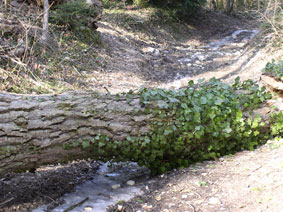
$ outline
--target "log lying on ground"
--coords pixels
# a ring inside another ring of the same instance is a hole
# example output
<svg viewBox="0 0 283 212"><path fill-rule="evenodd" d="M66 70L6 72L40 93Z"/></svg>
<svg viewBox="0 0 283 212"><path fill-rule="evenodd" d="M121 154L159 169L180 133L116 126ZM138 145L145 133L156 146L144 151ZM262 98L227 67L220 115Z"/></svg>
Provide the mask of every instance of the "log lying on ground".
<svg viewBox="0 0 283 212"><path fill-rule="evenodd" d="M156 141L160 136L166 136L166 128L171 119L173 126L175 123L175 113L169 113L167 117L154 115L158 101L153 101L145 103L140 102L141 94L135 94L115 95L83 92L75 92L57 95L19 95L4 93L0 93L0 176L11 171L20 171L38 167L45 164L51 164L90 157L96 159L110 159L114 156L123 156L124 152L135 151L139 154L143 151L146 153L140 156L147 161L147 156L154 156L162 154L158 160L164 161L173 160L171 153L173 148L178 147L178 139L173 138L174 142L164 139L169 144L164 151L161 149L163 144ZM267 106L253 111L254 115L247 112L242 118L246 118L258 114L262 117L264 122L269 123L271 108ZM181 126L177 131L177 135L190 132L195 133ZM194 143L185 150L190 151L202 141L194 139ZM153 135L152 142L148 136L155 130L160 131L162 135ZM181 150L176 149L176 161L182 154L184 144ZM131 143L133 138L141 138L140 143ZM153 145L144 150L144 145L150 142ZM165 125L154 125L154 123L159 123L164 121ZM103 151L105 146L109 146L110 150ZM122 157L122 160L131 160L132 155L130 158ZM268 123L265 127L267 132L269 131ZM119 148L116 143L120 144Z"/></svg>
<svg viewBox="0 0 283 212"><path fill-rule="evenodd" d="M63 143L70 143L92 138L97 135L101 134L106 135L114 140L124 140L128 135L135 136L142 135L149 131L149 124L151 120L151 115L142 115L143 108L140 108L138 97L119 98L109 95L102 96L95 93L70 93L52 96L53 95L42 95L38 96L26 95L19 95L4 93L0 93L0 175L4 174L9 171L18 171L36 167L45 164L51 164L74 159L87 158L88 156L87 150L77 147L66 151L63 147Z"/></svg>

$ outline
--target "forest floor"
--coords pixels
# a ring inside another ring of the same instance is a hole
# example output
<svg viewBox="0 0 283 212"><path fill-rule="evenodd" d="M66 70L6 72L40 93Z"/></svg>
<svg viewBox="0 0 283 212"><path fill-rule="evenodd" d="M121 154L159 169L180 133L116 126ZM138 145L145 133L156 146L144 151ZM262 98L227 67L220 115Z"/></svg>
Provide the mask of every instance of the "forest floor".
<svg viewBox="0 0 283 212"><path fill-rule="evenodd" d="M181 22L159 22L163 17L155 11L148 9L137 10L133 8L128 10L118 9L105 9L102 20L98 23L100 38L100 45L89 46L80 50L77 57L73 54L62 56L60 64L67 62L74 68L68 70L57 78L53 76L45 79L59 80L54 88L49 88L50 92L64 91L80 89L114 93L137 90L141 87L150 87L177 88L185 86L190 79L208 78L215 77L229 83L239 76L243 79L252 79L260 82L261 71L267 62L282 55L282 51L273 51L263 47L268 44L270 37L265 37L257 33L259 23L248 14L235 17L209 11L202 11L198 17L191 20L190 24ZM126 202L119 202L108 211L173 212L203 212L210 211L249 212L253 211L272 212L283 212L283 142L274 140L269 142L253 151L243 151L231 156L223 157L216 161L208 161L191 165L189 168L174 170L166 174L148 179L141 178L135 182L144 188L144 194ZM22 174L9 173L0 180L0 212L25 211L30 211L40 205L49 204L49 209L61 203L60 197L65 193L71 191L77 185L93 178L99 165L95 162L78 161L67 165L47 166ZM282 98L277 98L276 104L282 105ZM37 94L42 91L34 89ZM237 34L236 30L244 30Z"/></svg>
<svg viewBox="0 0 283 212"><path fill-rule="evenodd" d="M122 206L122 211L130 212L135 211L174 212L218 212L222 211L231 212L283 212L283 199L282 195L283 189L283 184L282 180L283 172L283 140L279 141L271 141L257 149L253 151L246 151L240 152L232 156L223 157L216 161L208 161L201 163L196 163L188 168L175 170L146 182L144 195L138 196L127 202L118 204L109 211L119 211L118 208Z"/></svg>

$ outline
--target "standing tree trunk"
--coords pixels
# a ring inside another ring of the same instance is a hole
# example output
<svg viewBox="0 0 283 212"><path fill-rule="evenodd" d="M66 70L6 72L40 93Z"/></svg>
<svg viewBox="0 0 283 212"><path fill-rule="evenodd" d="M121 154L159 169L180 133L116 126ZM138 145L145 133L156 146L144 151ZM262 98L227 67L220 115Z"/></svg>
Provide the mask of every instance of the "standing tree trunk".
<svg viewBox="0 0 283 212"><path fill-rule="evenodd" d="M5 10L9 10L8 9L10 6L11 0L3 0L4 2L4 6Z"/></svg>
<svg viewBox="0 0 283 212"><path fill-rule="evenodd" d="M211 0L210 3L211 3L210 8L212 8L215 12L217 9L217 5L216 0Z"/></svg>
<svg viewBox="0 0 283 212"><path fill-rule="evenodd" d="M49 20L48 22L49 16L49 5L48 0L44 0L44 8L43 23L43 31L41 39L45 47L47 43L48 29L48 24Z"/></svg>
<svg viewBox="0 0 283 212"><path fill-rule="evenodd" d="M89 157L87 150L77 146L68 150L64 149L64 145L76 142L80 144L85 140L93 138L98 135L106 135L112 140L124 140L128 135L133 136L137 136L142 135L149 131L150 115L143 115L143 108L140 107L138 97L119 98L109 95L101 96L95 93L71 93L53 96L51 95L34 96L28 95L17 95L4 93L0 93L0 175L10 171L18 171L30 169L45 164L49 164L76 159Z"/></svg>
<svg viewBox="0 0 283 212"><path fill-rule="evenodd" d="M225 9L226 13L231 13L233 10L234 4L234 0L226 0L226 4Z"/></svg>

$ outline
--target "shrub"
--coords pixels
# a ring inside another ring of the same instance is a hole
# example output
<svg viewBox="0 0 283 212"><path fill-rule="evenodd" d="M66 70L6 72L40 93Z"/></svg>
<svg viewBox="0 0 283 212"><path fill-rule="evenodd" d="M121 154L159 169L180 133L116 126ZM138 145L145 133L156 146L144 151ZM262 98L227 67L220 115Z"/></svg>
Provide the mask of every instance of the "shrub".
<svg viewBox="0 0 283 212"><path fill-rule="evenodd" d="M166 8L171 10L176 11L178 18L184 18L189 15L195 14L206 2L206 0L174 0L176 1L170 0L150 0L149 2L160 7Z"/></svg>
<svg viewBox="0 0 283 212"><path fill-rule="evenodd" d="M79 1L74 2L70 1L63 4L56 6L55 10L51 11L50 20L51 23L55 24L55 26L59 26L63 27L67 30L71 31L71 37L73 37L84 42L99 43L99 35L96 31L96 27L95 23L96 23L97 12L95 8L86 4L85 2Z"/></svg>
<svg viewBox="0 0 283 212"><path fill-rule="evenodd" d="M263 70L263 74L264 73L268 75L272 76L282 81L283 81L283 60L281 60L277 63L276 64L274 58L271 63L269 62Z"/></svg>
<svg viewBox="0 0 283 212"><path fill-rule="evenodd" d="M264 142L266 138L266 134L262 133L264 124L260 117L248 118L244 116L244 111L249 112L256 108L267 99L271 98L271 94L250 80L240 83L238 78L233 86L222 83L218 80L212 79L207 83L201 83L196 85L191 81L188 88L182 89L178 91L167 91L160 89L146 89L141 92L141 102L145 105L155 103L156 107L147 111L157 118L152 124L152 132L143 139L142 146L138 149L142 149L141 153L134 150L130 151L141 155L142 157L133 156L133 158L139 158L139 164L148 166L154 172L161 173L176 167L185 166L193 162L198 161L216 158L222 155L232 153L244 149L252 149L256 146ZM246 92L238 92L243 89Z"/></svg>
<svg viewBox="0 0 283 212"><path fill-rule="evenodd" d="M146 7L148 4L148 0L133 0L133 3L139 7L142 8Z"/></svg>
<svg viewBox="0 0 283 212"><path fill-rule="evenodd" d="M78 31L82 29L82 27L88 27L91 23L93 18L97 17L97 12L95 8L88 6L85 2L79 1L69 1L65 3L58 5L55 10L51 12L50 18L50 22L55 24L58 25L63 26L70 30Z"/></svg>
<svg viewBox="0 0 283 212"><path fill-rule="evenodd" d="M282 137L283 135L283 112L277 112L279 113L275 113L271 115L271 133L273 136L277 136Z"/></svg>

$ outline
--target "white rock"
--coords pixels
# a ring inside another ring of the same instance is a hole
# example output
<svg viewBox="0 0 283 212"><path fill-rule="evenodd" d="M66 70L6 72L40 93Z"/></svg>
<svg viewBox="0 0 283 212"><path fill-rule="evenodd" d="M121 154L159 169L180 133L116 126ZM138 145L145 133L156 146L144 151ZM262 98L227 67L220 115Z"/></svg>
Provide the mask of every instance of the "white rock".
<svg viewBox="0 0 283 212"><path fill-rule="evenodd" d="M189 196L187 195L182 195L182 198L185 199Z"/></svg>
<svg viewBox="0 0 283 212"><path fill-rule="evenodd" d="M155 49L154 52L154 56L159 56L160 55L160 51L157 49Z"/></svg>
<svg viewBox="0 0 283 212"><path fill-rule="evenodd" d="M117 189L121 187L120 184L114 184L116 185L112 185L112 189Z"/></svg>
<svg viewBox="0 0 283 212"><path fill-rule="evenodd" d="M216 205L217 204L221 204L221 201L217 198L213 197L209 199L208 204Z"/></svg>
<svg viewBox="0 0 283 212"><path fill-rule="evenodd" d="M205 59L205 56L201 55L200 54L197 58L202 61L206 60Z"/></svg>
<svg viewBox="0 0 283 212"><path fill-rule="evenodd" d="M90 78L90 82L97 82L97 79L95 78Z"/></svg>
<svg viewBox="0 0 283 212"><path fill-rule="evenodd" d="M131 186L135 185L135 181L131 180L129 180L129 182L128 180L126 184L130 186Z"/></svg>
<svg viewBox="0 0 283 212"><path fill-rule="evenodd" d="M191 59L187 58L180 58L182 59L178 59L178 62L182 64L185 64L191 62Z"/></svg>
<svg viewBox="0 0 283 212"><path fill-rule="evenodd" d="M91 207L86 207L85 206L84 211L92 211L93 208Z"/></svg>
<svg viewBox="0 0 283 212"><path fill-rule="evenodd" d="M122 205L118 205L117 208L119 211L122 211L123 207Z"/></svg>
<svg viewBox="0 0 283 212"><path fill-rule="evenodd" d="M150 209L152 209L153 206L152 205L148 205L146 204L141 207L147 210Z"/></svg>
<svg viewBox="0 0 283 212"><path fill-rule="evenodd" d="M145 51L149 53L153 53L155 49L151 47L148 47Z"/></svg>
<svg viewBox="0 0 283 212"><path fill-rule="evenodd" d="M170 208L176 205L173 203L169 203L168 206Z"/></svg>

